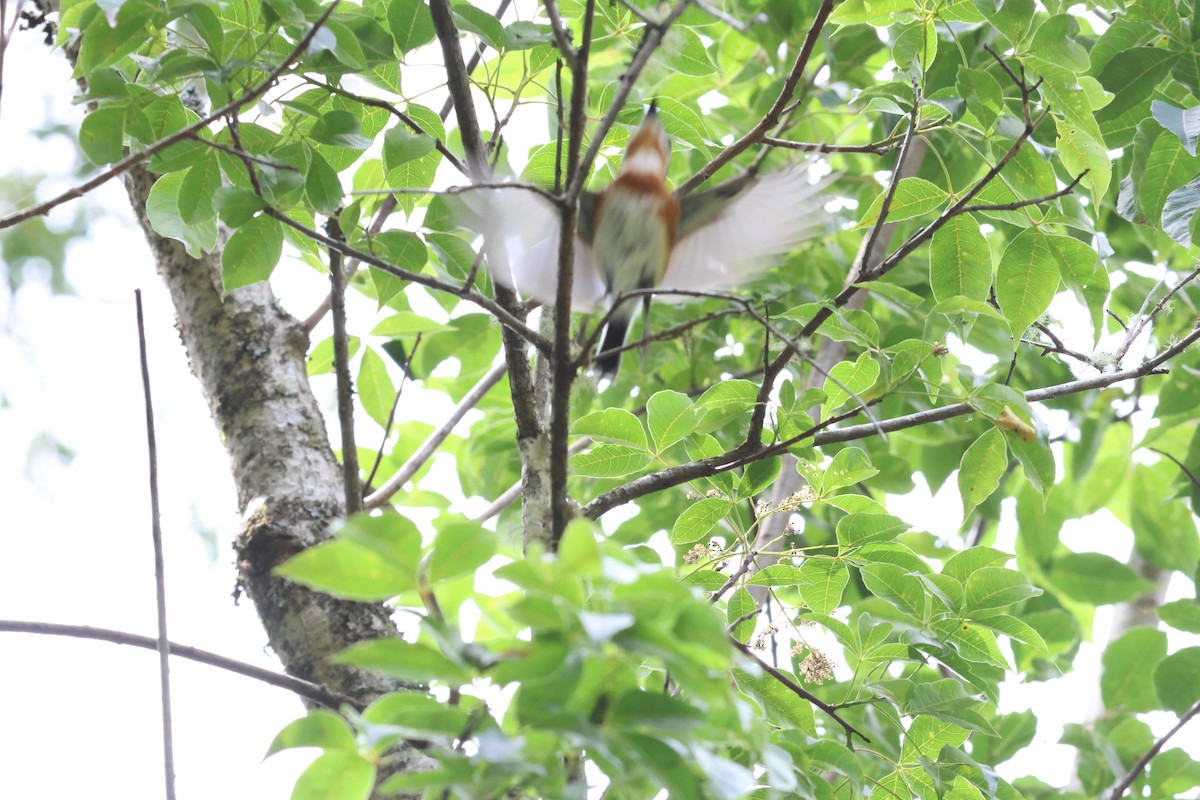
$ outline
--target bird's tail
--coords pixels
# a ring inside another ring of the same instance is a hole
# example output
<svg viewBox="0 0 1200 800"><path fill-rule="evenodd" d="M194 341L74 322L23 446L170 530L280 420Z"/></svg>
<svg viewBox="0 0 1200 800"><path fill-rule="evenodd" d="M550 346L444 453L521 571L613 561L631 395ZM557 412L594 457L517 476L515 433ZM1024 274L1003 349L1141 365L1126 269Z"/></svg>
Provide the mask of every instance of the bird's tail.
<svg viewBox="0 0 1200 800"><path fill-rule="evenodd" d="M624 344L637 307L635 303L622 303L610 316L595 364L600 376L612 378L617 373L622 355L621 351L613 352Z"/></svg>

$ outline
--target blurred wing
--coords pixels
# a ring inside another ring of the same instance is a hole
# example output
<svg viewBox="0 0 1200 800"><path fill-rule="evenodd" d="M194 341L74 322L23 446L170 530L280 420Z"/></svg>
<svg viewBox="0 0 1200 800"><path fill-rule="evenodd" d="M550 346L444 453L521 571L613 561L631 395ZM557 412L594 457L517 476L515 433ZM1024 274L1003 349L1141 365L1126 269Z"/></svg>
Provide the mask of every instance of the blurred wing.
<svg viewBox="0 0 1200 800"><path fill-rule="evenodd" d="M545 198L531 191L514 187L462 193L461 197L477 218L469 227L504 245L503 252L496 252L488 260L488 267L493 280L518 292L521 296L552 305L556 298L559 240L561 223L557 209ZM592 247L577 234L575 238L574 275L572 290L572 309L591 310L606 293ZM581 202L581 215L590 208L591 196Z"/></svg>
<svg viewBox="0 0 1200 800"><path fill-rule="evenodd" d="M756 272L770 265L772 257L789 252L804 241L829 231L833 216L825 211L823 194L830 180L812 183L806 166L802 165L758 178L736 179L713 189L682 198L677 241L661 283L661 288L715 290L734 287L749 279ZM660 299L671 301L668 294Z"/></svg>

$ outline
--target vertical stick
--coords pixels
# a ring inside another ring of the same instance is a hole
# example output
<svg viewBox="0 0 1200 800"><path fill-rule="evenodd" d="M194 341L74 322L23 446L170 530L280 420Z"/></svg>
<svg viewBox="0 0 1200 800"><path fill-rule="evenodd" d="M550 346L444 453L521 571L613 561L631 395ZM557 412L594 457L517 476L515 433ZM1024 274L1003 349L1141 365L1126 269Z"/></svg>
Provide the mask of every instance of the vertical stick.
<svg viewBox="0 0 1200 800"><path fill-rule="evenodd" d="M175 800L175 792L172 720L170 696L169 662L170 648L167 631L164 563L157 472L157 451L146 343L141 290L135 290L136 311L141 369L146 415L153 550L154 554L157 615L157 646L159 657L164 759L165 797L169 800Z"/></svg>
<svg viewBox="0 0 1200 800"><path fill-rule="evenodd" d="M331 246L329 253L331 288L331 309L334 332L333 341L339 423L342 447L343 477L345 496L345 514L349 516L361 510L363 501L359 477L359 463L353 421L353 389L349 368L349 351L346 327L345 290L346 280L341 253ZM330 217L325 227L331 238L342 241L342 233L335 217Z"/></svg>

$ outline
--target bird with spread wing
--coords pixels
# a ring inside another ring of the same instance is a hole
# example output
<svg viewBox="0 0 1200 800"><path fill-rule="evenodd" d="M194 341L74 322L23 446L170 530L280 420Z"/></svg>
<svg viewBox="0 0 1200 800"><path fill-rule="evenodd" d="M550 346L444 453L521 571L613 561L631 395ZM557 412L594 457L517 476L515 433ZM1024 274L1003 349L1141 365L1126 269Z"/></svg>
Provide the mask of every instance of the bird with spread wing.
<svg viewBox="0 0 1200 800"><path fill-rule="evenodd" d="M706 191L681 196L666 187L670 141L653 103L640 126L631 135L616 179L601 192L581 192L576 230L572 300L573 310L591 311L603 302L612 310L595 363L600 375L615 375L625 340L639 305L622 294L637 290L719 290L738 287L780 255L829 229L831 215L825 211L824 183L813 181L804 165L761 176L746 174ZM502 234L508 258L488 262L493 279L525 296L551 305L555 302L558 270L560 219L554 205L543 195L515 188L489 191L485 203L471 202L477 213L487 216L489 230ZM644 295L642 306L649 308L649 295Z"/></svg>

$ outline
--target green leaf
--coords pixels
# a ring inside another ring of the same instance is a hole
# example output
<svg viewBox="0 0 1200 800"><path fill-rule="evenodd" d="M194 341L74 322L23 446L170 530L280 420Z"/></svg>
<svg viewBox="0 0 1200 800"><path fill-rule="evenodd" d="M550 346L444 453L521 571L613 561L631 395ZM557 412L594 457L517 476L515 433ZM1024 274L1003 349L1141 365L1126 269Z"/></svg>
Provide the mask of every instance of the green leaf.
<svg viewBox="0 0 1200 800"><path fill-rule="evenodd" d="M385 172L390 172L401 165L424 157L435 150L437 142L433 137L427 134L410 132L406 126L397 125L385 131L382 152Z"/></svg>
<svg viewBox="0 0 1200 800"><path fill-rule="evenodd" d="M181 220L190 225L216 218L215 195L221 185L221 170L215 151L209 151L201 156L190 169L183 173L183 179L180 187L179 206Z"/></svg>
<svg viewBox="0 0 1200 800"><path fill-rule="evenodd" d="M1188 647L1168 656L1159 663L1154 672L1154 681L1158 696L1164 707L1181 715L1200 699L1200 647Z"/></svg>
<svg viewBox="0 0 1200 800"><path fill-rule="evenodd" d="M208 220L196 225L185 224L180 217L179 208L179 197L183 177L182 173L172 173L161 176L151 189L146 204L146 213L151 226L159 235L183 242L189 255L195 258L215 247L217 239L217 227L214 220Z"/></svg>
<svg viewBox="0 0 1200 800"><path fill-rule="evenodd" d="M396 391L383 359L370 347L364 351L357 382L357 392L367 415L381 427L386 427L396 396Z"/></svg>
<svg viewBox="0 0 1200 800"><path fill-rule="evenodd" d="M1022 573L1000 567L984 567L973 572L965 582L964 604L968 610L991 609L1002 608L1042 594L1041 590L1031 585Z"/></svg>
<svg viewBox="0 0 1200 800"><path fill-rule="evenodd" d="M1055 587L1074 600L1097 606L1129 600L1152 589L1154 585L1122 563L1106 555L1097 553L1067 553L1055 559L1049 577Z"/></svg>
<svg viewBox="0 0 1200 800"><path fill-rule="evenodd" d="M740 690L755 701L763 710L768 722L812 736L816 736L815 720L811 703L800 698L776 679L758 669L750 670L736 667L733 671L733 676Z"/></svg>
<svg viewBox="0 0 1200 800"><path fill-rule="evenodd" d="M421 644L407 642L397 637L391 637L358 642L331 657L333 663L353 665L373 670L396 679L424 684L436 680L455 686L470 682L471 675L461 666L448 659L445 655Z"/></svg>
<svg viewBox="0 0 1200 800"><path fill-rule="evenodd" d="M925 592L920 581L899 567L884 563L873 563L860 570L865 585L872 594L886 601L918 621L924 621L927 607Z"/></svg>
<svg viewBox="0 0 1200 800"><path fill-rule="evenodd" d="M310 149L310 161L305 177L305 192L309 202L316 211L329 215L336 213L342 203L343 191L338 174L319 152Z"/></svg>
<svg viewBox="0 0 1200 800"><path fill-rule="evenodd" d="M298 778L291 795L292 800L365 800L370 797L375 780L375 765L357 753L337 750L326 752L319 756Z"/></svg>
<svg viewBox="0 0 1200 800"><path fill-rule="evenodd" d="M987 242L980 231L979 225L971 215L962 214L953 218L934 234L930 247L930 282L934 297L938 302L959 296L978 301L986 301L992 282L992 266L990 253Z"/></svg>
<svg viewBox="0 0 1200 800"><path fill-rule="evenodd" d="M1003 614L985 617L973 617L972 622L977 625L997 632L1028 646L1041 655L1050 656L1049 647L1039 632L1029 624L1011 615Z"/></svg>
<svg viewBox="0 0 1200 800"><path fill-rule="evenodd" d="M221 222L228 226L236 228L244 224L265 207L263 199L252 190L233 186L223 186L215 192L214 205Z"/></svg>
<svg viewBox="0 0 1200 800"><path fill-rule="evenodd" d="M766 490L773 484L780 474L782 464L780 458L776 457L753 461L745 467L738 483L737 492L739 497L746 498L753 497Z"/></svg>
<svg viewBox="0 0 1200 800"><path fill-rule="evenodd" d="M680 545L691 544L705 537L732 509L733 505L731 501L721 498L704 498L685 509L675 522L670 535L671 544Z"/></svg>
<svg viewBox="0 0 1200 800"><path fill-rule="evenodd" d="M571 460L572 471L581 476L602 478L627 476L645 469L651 463L651 456L645 452L644 448L636 448L618 444L601 443L573 456Z"/></svg>
<svg viewBox="0 0 1200 800"><path fill-rule="evenodd" d="M93 164L101 165L121 160L124 155L123 132L126 109L124 103L102 105L85 116L80 126L79 135L79 144L84 153Z"/></svg>
<svg viewBox="0 0 1200 800"><path fill-rule="evenodd" d="M283 234L281 224L276 220L265 215L261 215L249 221L235 231L228 241L222 253L222 276L225 294L244 286L268 279L282 256Z"/></svg>
<svg viewBox="0 0 1200 800"><path fill-rule="evenodd" d="M1200 106L1194 106L1186 109L1182 109L1161 100L1154 100L1151 104L1152 115L1164 128L1176 135L1185 151L1191 156L1197 156L1197 143L1200 138Z"/></svg>
<svg viewBox="0 0 1200 800"><path fill-rule="evenodd" d="M397 47L403 54L433 40L436 33L428 6L421 0L389 0L387 8L387 21Z"/></svg>
<svg viewBox="0 0 1200 800"><path fill-rule="evenodd" d="M597 440L627 445L645 450L647 446L646 434L641 422L631 413L623 409L610 408L586 415L575 422L570 428L573 435L589 436Z"/></svg>
<svg viewBox="0 0 1200 800"><path fill-rule="evenodd" d="M535 23L524 20L518 20L505 27L505 49L510 51L534 48L540 45L550 44L554 41L552 31L549 25Z"/></svg>
<svg viewBox="0 0 1200 800"><path fill-rule="evenodd" d="M836 527L837 540L843 551L873 542L892 541L900 534L906 531L910 526L902 520L892 515L872 513L851 513L839 520Z"/></svg>
<svg viewBox="0 0 1200 800"><path fill-rule="evenodd" d="M923 178L903 178L896 187L896 191L888 211L887 221L894 222L927 215L935 211L945 204L948 199L947 192ZM859 230L877 223L887 193L886 187L876 197L856 226Z"/></svg>
<svg viewBox="0 0 1200 800"><path fill-rule="evenodd" d="M481 8L477 8L466 2L453 3L453 12L461 30L476 34L489 46L498 51L504 49L504 29L497 17Z"/></svg>
<svg viewBox="0 0 1200 800"><path fill-rule="evenodd" d="M802 564L800 571L803 581L799 586L799 592L806 605L815 613L826 615L831 614L841 603L842 595L849 581L849 570L842 560L809 558Z"/></svg>
<svg viewBox="0 0 1200 800"><path fill-rule="evenodd" d="M1007 467L1008 457L1004 436L999 429L993 427L983 433L964 453L959 467L958 484L963 506L963 518L964 524L974 509L991 495L998 487Z"/></svg>
<svg viewBox="0 0 1200 800"><path fill-rule="evenodd" d="M673 140L685 142L705 154L709 153L709 136L702 117L692 107L669 96L661 96L656 99L658 114L664 127Z"/></svg>
<svg viewBox="0 0 1200 800"><path fill-rule="evenodd" d="M333 711L318 708L310 710L307 715L290 723L275 737L267 751L266 757L290 748L317 747L328 750L344 750L352 752L356 751L357 745L354 733L344 719Z"/></svg>
<svg viewBox="0 0 1200 800"><path fill-rule="evenodd" d="M1193 242L1191 227L1193 217L1200 208L1200 177L1197 177L1170 193L1167 197L1162 210L1162 228L1165 233L1178 243L1189 248Z"/></svg>
<svg viewBox="0 0 1200 800"><path fill-rule="evenodd" d="M978 546L963 550L947 559L941 572L955 578L965 584L974 572L985 567L1002 566L1014 557L986 546Z"/></svg>
<svg viewBox="0 0 1200 800"><path fill-rule="evenodd" d="M823 495L845 487L867 480L880 472L873 466L865 451L855 447L847 447L836 454L821 476L818 493Z"/></svg>
<svg viewBox="0 0 1200 800"><path fill-rule="evenodd" d="M302 551L274 570L279 575L344 598L366 602L386 600L416 587L416 570L421 551L421 534L412 522L394 514L375 517L360 513L345 521L339 530L337 538Z"/></svg>
<svg viewBox="0 0 1200 800"><path fill-rule="evenodd" d="M1145 627L1138 627L1130 630L1107 646L1102 657L1102 673L1100 687L1105 707L1111 712L1142 712L1155 710L1160 707L1154 684L1154 670L1167 654L1167 638L1164 632Z"/></svg>
<svg viewBox="0 0 1200 800"><path fill-rule="evenodd" d="M748 642L753 634L756 626L756 621L754 617L743 618L756 612L758 607L756 602L748 590L739 586L731 594L727 603L726 616L727 623L734 626L731 630L731 635L736 639L744 644Z"/></svg>
<svg viewBox="0 0 1200 800"><path fill-rule="evenodd" d="M774 564L763 568L752 575L746 582L749 585L773 587L798 586L807 583L800 568L787 564Z"/></svg>
<svg viewBox="0 0 1200 800"><path fill-rule="evenodd" d="M874 386L880 375L880 364L866 352L862 352L855 362L842 361L831 368L824 384L826 399L823 405L824 413L829 414L849 401L857 405L866 401L864 394Z"/></svg>
<svg viewBox="0 0 1200 800"><path fill-rule="evenodd" d="M662 454L667 448L686 437L696 429L699 419L694 409L693 402L684 394L675 391L663 390L652 395L647 403L647 421L656 454Z"/></svg>
<svg viewBox="0 0 1200 800"><path fill-rule="evenodd" d="M359 119L350 111L343 109L334 109L321 116L313 126L310 135L313 141L332 146L349 148L355 150L365 150L373 144L372 140L361 133Z"/></svg>
<svg viewBox="0 0 1200 800"><path fill-rule="evenodd" d="M1059 272L1045 235L1037 228L1030 227L1018 234L1009 244L1001 258L997 271L996 290L997 300L1014 337L1014 349L1023 332L1045 312L1058 288Z"/></svg>
<svg viewBox="0 0 1200 800"><path fill-rule="evenodd" d="M1175 629L1191 633L1200 633L1200 606L1195 599L1181 599L1160 606L1155 610L1162 621Z"/></svg>
<svg viewBox="0 0 1200 800"><path fill-rule="evenodd" d="M1097 121L1111 120L1150 97L1158 84L1167 74L1178 57L1177 52L1151 47L1137 47L1120 51L1111 58L1097 77L1106 90L1114 93L1114 99L1096 114Z"/></svg>
<svg viewBox="0 0 1200 800"><path fill-rule="evenodd" d="M716 70L700 37L691 27L678 26L670 29L662 48L666 60L670 67L685 75L704 77L710 75Z"/></svg>
<svg viewBox="0 0 1200 800"><path fill-rule="evenodd" d="M497 548L497 535L474 522L462 521L443 525L435 537L429 559L429 581L434 584L463 575L474 572L491 559Z"/></svg>

